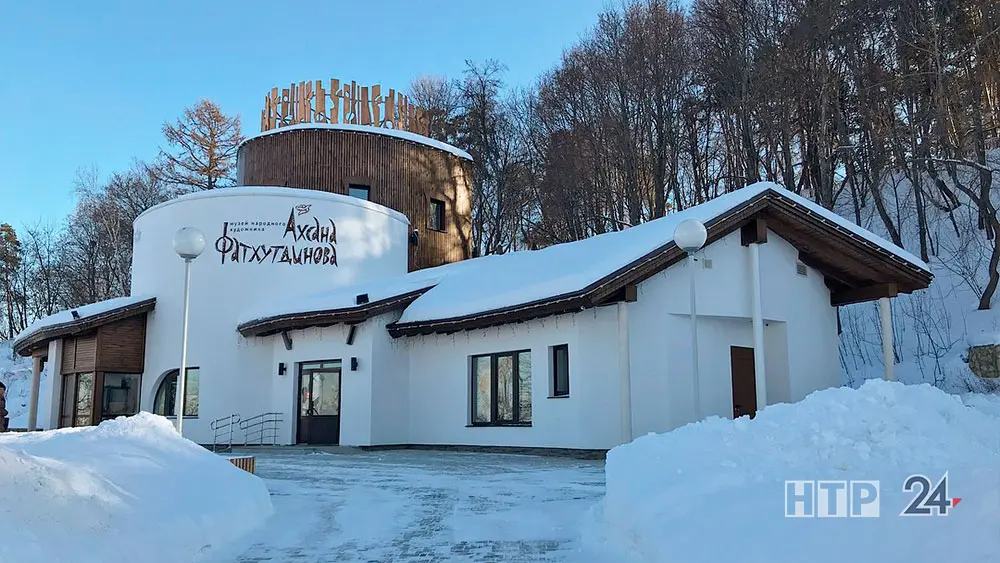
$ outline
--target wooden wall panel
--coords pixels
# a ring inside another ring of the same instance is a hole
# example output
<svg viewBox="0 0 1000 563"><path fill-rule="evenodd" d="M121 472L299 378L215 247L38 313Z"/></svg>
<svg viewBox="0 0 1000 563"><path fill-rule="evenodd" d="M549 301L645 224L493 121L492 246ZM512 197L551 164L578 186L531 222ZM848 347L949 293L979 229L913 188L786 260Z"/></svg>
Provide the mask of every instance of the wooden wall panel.
<svg viewBox="0 0 1000 563"><path fill-rule="evenodd" d="M96 367L97 351L97 332L88 334L64 339L62 340L63 352L61 370L63 374L78 372L90 372L94 371Z"/></svg>
<svg viewBox="0 0 1000 563"><path fill-rule="evenodd" d="M144 366L145 329L146 315L139 315L102 326L99 330L99 348L97 369L101 371L127 373L142 373Z"/></svg>
<svg viewBox="0 0 1000 563"><path fill-rule="evenodd" d="M76 348L76 342L75 338L67 338L62 340L62 357L60 369L60 373L64 374L73 373L75 368Z"/></svg>
<svg viewBox="0 0 1000 563"><path fill-rule="evenodd" d="M327 129L306 129L278 132L249 140L240 149L238 157L238 184L294 187L347 195L349 182L370 185L370 200L401 212L409 218L412 229L419 229L418 245L409 247L409 270L415 270L471 258L471 163L448 152L421 144L381 134ZM444 201L446 209L446 229L443 233L428 229L430 198Z"/></svg>

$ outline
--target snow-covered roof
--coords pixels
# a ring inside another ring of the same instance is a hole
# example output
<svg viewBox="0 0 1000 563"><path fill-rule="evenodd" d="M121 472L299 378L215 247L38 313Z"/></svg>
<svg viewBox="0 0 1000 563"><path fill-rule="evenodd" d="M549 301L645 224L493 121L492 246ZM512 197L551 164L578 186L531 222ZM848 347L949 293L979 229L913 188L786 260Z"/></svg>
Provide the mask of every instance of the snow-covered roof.
<svg viewBox="0 0 1000 563"><path fill-rule="evenodd" d="M128 296L106 300L61 311L35 321L15 337L13 344L15 351L22 354L46 341L83 330L88 330L106 321L117 320L123 314L143 312L152 309L155 304L155 298L150 296Z"/></svg>
<svg viewBox="0 0 1000 563"><path fill-rule="evenodd" d="M390 216L395 219L409 224L409 220L403 213L376 203L347 195L308 189L271 186L233 186L222 188L188 193L151 207L140 214L137 219L156 210L182 202L205 199L247 196L258 196L281 197L296 199L326 200L363 208Z"/></svg>
<svg viewBox="0 0 1000 563"><path fill-rule="evenodd" d="M806 210L817 223L824 221L861 239L911 269L920 270L929 284L930 270L926 264L911 254L828 210L773 183L761 182L722 196L705 203L668 216L623 230L533 251L522 251L467 260L394 278L366 283L296 299L277 306L254 312L247 316L247 321L317 312L349 311L357 308L355 300L359 293L368 293L372 302L420 290L420 294L408 302L395 327L404 327L486 315L521 308L532 308L555 300L576 297L645 258L672 246L674 229L683 220L696 219L710 225L715 221L765 196L776 196L787 204Z"/></svg>
<svg viewBox="0 0 1000 563"><path fill-rule="evenodd" d="M475 160L469 153L451 145L431 138L404 130L365 125L349 124L309 123L302 123L273 129L248 137L241 142L238 149L251 140L270 135L299 130L317 130L322 129L340 131L360 132L388 136L425 145L437 149L441 150L470 161Z"/></svg>

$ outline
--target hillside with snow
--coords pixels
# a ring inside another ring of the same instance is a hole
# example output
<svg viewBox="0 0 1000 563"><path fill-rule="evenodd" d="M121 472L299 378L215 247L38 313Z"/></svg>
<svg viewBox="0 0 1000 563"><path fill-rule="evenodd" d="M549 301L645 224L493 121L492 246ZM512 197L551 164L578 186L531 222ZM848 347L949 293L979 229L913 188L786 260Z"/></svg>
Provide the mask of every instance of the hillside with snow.
<svg viewBox="0 0 1000 563"><path fill-rule="evenodd" d="M950 392L988 392L1000 389L1000 385L974 377L966 362L969 345L1000 343L1000 294L995 296L992 310L976 311L989 277L989 261L993 243L978 225L977 207L957 189L959 205L949 212L940 195L927 187L935 185L931 178L924 178L928 201L925 205L928 226L929 260L935 278L929 289L910 295L901 295L893 300L894 347L897 379L909 383L928 383ZM840 355L846 383L856 387L866 379L883 377L883 370L877 302L840 307L842 329ZM904 247L911 252L920 255L916 205L912 185L902 174L890 175L884 182L882 192L890 217L899 231ZM872 201L859 208L862 226L888 239L887 230ZM852 201L846 196L841 198L836 211L844 217L855 219ZM995 166L1000 168L1000 150L991 154ZM1000 195L1000 184L995 179L993 190ZM962 178L972 182L970 168ZM944 175L940 180L947 186L952 181Z"/></svg>
<svg viewBox="0 0 1000 563"><path fill-rule="evenodd" d="M32 358L22 358L14 353L10 341L0 341L0 382L7 386L6 397L6 407L9 413L9 428L26 428L32 369ZM43 378L47 376L43 371Z"/></svg>

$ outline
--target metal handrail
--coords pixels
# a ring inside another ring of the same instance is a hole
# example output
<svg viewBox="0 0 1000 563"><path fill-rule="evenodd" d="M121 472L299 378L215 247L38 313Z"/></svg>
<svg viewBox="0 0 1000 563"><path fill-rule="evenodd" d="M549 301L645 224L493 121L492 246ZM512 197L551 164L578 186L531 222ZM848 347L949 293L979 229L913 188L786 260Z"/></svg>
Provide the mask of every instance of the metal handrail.
<svg viewBox="0 0 1000 563"><path fill-rule="evenodd" d="M244 445L276 445L278 441L278 431L282 421L282 413L278 412L263 413L239 422L239 426L244 432Z"/></svg>
<svg viewBox="0 0 1000 563"><path fill-rule="evenodd" d="M213 440L212 451L215 452L219 450L220 446L225 445L225 451L232 451L233 440L234 432L236 425L240 423L240 416L237 412L230 415L216 419L210 425L214 435ZM220 442L221 437L227 437L227 442Z"/></svg>

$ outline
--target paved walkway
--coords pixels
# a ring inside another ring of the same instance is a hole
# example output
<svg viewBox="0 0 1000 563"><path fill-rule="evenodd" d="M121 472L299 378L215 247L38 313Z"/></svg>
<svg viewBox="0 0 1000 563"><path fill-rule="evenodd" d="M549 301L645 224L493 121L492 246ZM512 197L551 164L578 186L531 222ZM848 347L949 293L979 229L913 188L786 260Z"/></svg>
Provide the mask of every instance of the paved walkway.
<svg viewBox="0 0 1000 563"><path fill-rule="evenodd" d="M580 520L604 493L603 462L529 456L404 450L375 452L350 451L333 453L294 449L257 452L257 473L266 480L277 512L249 549L234 560L240 563L275 562L534 562L579 561L585 558L579 550Z"/></svg>

